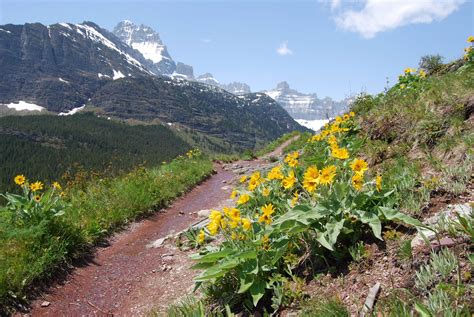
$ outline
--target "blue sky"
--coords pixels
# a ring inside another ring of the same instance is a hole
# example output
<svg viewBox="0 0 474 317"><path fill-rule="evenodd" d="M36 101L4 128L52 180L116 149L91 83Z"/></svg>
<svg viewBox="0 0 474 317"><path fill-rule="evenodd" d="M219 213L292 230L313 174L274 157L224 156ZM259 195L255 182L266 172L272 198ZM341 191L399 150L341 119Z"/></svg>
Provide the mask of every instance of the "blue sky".
<svg viewBox="0 0 474 317"><path fill-rule="evenodd" d="M382 92L388 77L391 85L406 66L416 67L422 55L440 53L449 61L461 56L468 36L474 34L473 18L474 6L472 0L372 0L346 1L342 0L312 1L284 0L239 1L235 0L207 1L114 1L0 0L0 24L34 22L44 23L93 21L110 31L119 21L126 19L148 25L158 31L174 60L193 65L196 75L209 71L221 82L239 81L248 83L254 91L273 88L278 82L285 80L294 88L301 91L339 99L362 90L371 93Z"/></svg>

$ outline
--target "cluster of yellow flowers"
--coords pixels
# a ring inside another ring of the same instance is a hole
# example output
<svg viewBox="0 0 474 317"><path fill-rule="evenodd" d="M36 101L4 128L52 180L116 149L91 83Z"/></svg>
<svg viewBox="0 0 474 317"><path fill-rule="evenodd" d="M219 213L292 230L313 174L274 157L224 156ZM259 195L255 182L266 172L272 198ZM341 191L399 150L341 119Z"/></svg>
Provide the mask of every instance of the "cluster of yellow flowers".
<svg viewBox="0 0 474 317"><path fill-rule="evenodd" d="M239 178L244 190L238 191L234 189L229 197L236 200L236 208L224 207L222 211L212 210L209 219L207 230L202 229L198 236L198 243L204 243L207 231L209 235L213 236L220 232L234 240L244 240L248 238L253 225L272 225L274 215L286 209L281 204L282 198L286 197L290 207L294 208L301 198L310 197L320 187L328 188L335 182L338 172L341 176L341 180L345 181L346 170L352 171L350 178L352 187L359 192L364 186L364 176L368 168L367 162L360 158L355 158L346 164L346 160L350 159L350 153L348 148L341 146L345 141L339 138L351 128L350 120L356 115L353 111L342 116L338 116L331 124L326 124L320 132L309 139L308 143L324 142L323 148L329 150L328 159L325 164L319 168L314 164L301 171L299 165L300 153L296 151L287 154L282 163L275 166L264 175L258 170L249 176L245 175ZM375 181L377 192L381 190L382 177L377 175ZM262 241L262 247L269 244ZM267 198L275 191L271 199ZM247 215L241 216L241 211ZM301 181L297 178L302 175ZM254 215L255 210L259 210ZM302 189L303 193L298 192Z"/></svg>
<svg viewBox="0 0 474 317"><path fill-rule="evenodd" d="M195 158L193 157L198 157L203 153L198 149L191 149L193 150L189 150L186 154L186 156L190 159Z"/></svg>
<svg viewBox="0 0 474 317"><path fill-rule="evenodd" d="M244 232L249 230L252 226L252 222L249 218L241 217L241 213L240 210L234 207L230 208L225 206L222 211L216 210L211 210L209 217L210 222L207 226L207 229L210 235L215 235L221 231L230 235L233 240L237 239L244 240L247 238ZM198 243L202 244L205 240L205 232L202 228L198 235ZM234 229L240 229L240 232L236 232Z"/></svg>
<svg viewBox="0 0 474 317"><path fill-rule="evenodd" d="M37 193L44 189L44 183L40 181L36 181L31 183L29 183L25 176L23 174L19 174L14 177L14 182L19 186L25 189L30 191L34 194L33 198L36 202L40 202L41 200L41 196ZM56 181L51 184L51 187L55 190L61 191L62 189L61 185ZM62 197L64 194L62 191L60 194Z"/></svg>
<svg viewBox="0 0 474 317"><path fill-rule="evenodd" d="M474 36L469 36L467 40L467 42L471 44L471 45L465 48L464 51L465 53L463 57L466 61L473 57L474 53L472 43L474 43Z"/></svg>

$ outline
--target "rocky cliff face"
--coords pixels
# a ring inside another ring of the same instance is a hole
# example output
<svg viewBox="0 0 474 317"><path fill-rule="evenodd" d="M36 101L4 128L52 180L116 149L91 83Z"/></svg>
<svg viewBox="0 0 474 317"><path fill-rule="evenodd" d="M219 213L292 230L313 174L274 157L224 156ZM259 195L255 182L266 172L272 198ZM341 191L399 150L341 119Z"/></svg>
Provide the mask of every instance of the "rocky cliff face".
<svg viewBox="0 0 474 317"><path fill-rule="evenodd" d="M21 25L4 25L0 27L6 31L0 32L0 101L0 105L21 100L33 102L56 112L66 111L83 105L92 96L93 92L103 85L104 81L117 79L129 76L144 76L152 74L145 65L146 61L139 53L124 43L114 35L91 22L87 22L80 24L71 24L61 23L47 26L37 23Z"/></svg>
<svg viewBox="0 0 474 317"><path fill-rule="evenodd" d="M129 21L122 21L114 28L113 33L125 43L140 52L144 58L151 62L146 66L157 75L170 75L176 70L176 65L168 52L166 47L161 40L158 33L154 31L151 27L143 25L136 25Z"/></svg>
<svg viewBox="0 0 474 317"><path fill-rule="evenodd" d="M266 91L263 92L278 102L292 117L296 119L315 120L332 118L344 112L348 107L349 100L335 101L328 97L320 100L316 94L307 94L301 93L291 88L287 82L280 82L275 89Z"/></svg>

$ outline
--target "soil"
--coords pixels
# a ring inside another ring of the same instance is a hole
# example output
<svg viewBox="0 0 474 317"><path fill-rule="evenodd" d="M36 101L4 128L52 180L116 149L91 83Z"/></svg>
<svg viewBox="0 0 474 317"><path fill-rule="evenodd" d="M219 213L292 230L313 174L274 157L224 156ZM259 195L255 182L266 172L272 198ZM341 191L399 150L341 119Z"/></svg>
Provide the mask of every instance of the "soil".
<svg viewBox="0 0 474 317"><path fill-rule="evenodd" d="M196 250L182 251L178 249L172 239L163 240L186 229L201 220L198 211L222 207L222 205L231 203L228 198L232 189L230 185L236 182L240 174L248 173L254 170L273 166L265 158L281 155L284 148L297 138L292 138L272 152L257 160L251 161L241 161L225 165L216 165L214 175L177 200L168 208L159 212L148 218L133 224L128 228L110 238L106 247L96 249L93 259L85 266L77 267L65 280L58 282L31 303L31 311L27 314L16 314L20 316L134 316L148 315L150 311L165 312L168 306L191 292L194 286L193 278L198 272L189 268L193 264L189 257Z"/></svg>

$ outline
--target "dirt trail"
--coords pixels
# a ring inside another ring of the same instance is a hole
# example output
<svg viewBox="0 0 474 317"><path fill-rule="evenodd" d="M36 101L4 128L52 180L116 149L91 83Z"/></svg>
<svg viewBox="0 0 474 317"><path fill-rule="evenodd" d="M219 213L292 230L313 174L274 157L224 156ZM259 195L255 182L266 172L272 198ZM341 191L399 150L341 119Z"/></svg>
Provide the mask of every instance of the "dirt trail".
<svg viewBox="0 0 474 317"><path fill-rule="evenodd" d="M257 160L249 162L240 162L224 165L215 165L216 174L173 203L170 207L142 221L135 223L109 240L109 246L98 249L92 261L86 266L76 268L66 281L53 286L39 298L32 302L30 316L136 316L147 315L153 308L163 313L168 305L192 291L195 271L188 268L192 265L189 256L194 250L185 252L178 249L172 241L162 239L184 230L201 219L207 210L232 203L228 199L232 189L229 185L236 181L238 174L248 173L253 170L267 167L272 165L263 158L281 155L283 148L298 138L296 137L289 140L272 152Z"/></svg>

